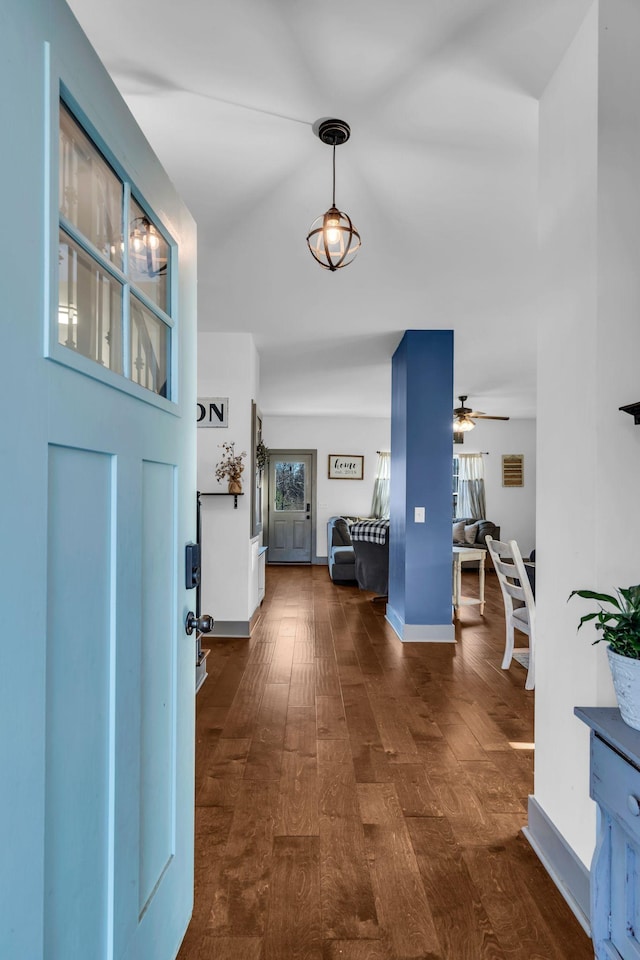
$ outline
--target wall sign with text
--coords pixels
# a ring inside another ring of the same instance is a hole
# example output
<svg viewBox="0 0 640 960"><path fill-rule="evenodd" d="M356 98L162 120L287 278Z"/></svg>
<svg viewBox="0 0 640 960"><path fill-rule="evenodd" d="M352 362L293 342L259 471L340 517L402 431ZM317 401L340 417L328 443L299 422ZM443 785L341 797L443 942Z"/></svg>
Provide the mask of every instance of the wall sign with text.
<svg viewBox="0 0 640 960"><path fill-rule="evenodd" d="M228 427L228 408L229 402L227 397L205 397L197 399L197 427Z"/></svg>
<svg viewBox="0 0 640 960"><path fill-rule="evenodd" d="M360 455L340 455L330 454L328 458L328 479L347 479L362 480L364 469L364 456Z"/></svg>

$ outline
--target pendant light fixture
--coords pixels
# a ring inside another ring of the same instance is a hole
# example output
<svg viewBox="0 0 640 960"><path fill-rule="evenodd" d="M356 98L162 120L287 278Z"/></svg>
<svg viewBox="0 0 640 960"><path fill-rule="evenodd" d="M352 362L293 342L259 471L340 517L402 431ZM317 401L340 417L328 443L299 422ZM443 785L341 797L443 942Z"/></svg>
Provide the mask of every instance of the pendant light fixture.
<svg viewBox="0 0 640 960"><path fill-rule="evenodd" d="M333 183L332 204L325 214L317 218L312 224L307 239L308 248L315 260L325 268L333 272L351 263L355 257L361 245L361 239L349 216L336 207L335 198L335 150L337 146L346 142L350 136L350 127L345 121L334 119L317 120L313 127L313 131L322 142L333 147Z"/></svg>

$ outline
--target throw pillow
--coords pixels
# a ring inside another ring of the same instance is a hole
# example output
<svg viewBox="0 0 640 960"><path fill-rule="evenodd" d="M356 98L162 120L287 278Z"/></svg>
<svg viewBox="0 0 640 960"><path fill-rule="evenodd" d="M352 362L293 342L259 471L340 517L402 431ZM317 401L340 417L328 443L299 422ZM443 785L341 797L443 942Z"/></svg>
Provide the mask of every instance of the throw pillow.
<svg viewBox="0 0 640 960"><path fill-rule="evenodd" d="M457 522L453 523L453 541L459 543L465 543L465 520Z"/></svg>
<svg viewBox="0 0 640 960"><path fill-rule="evenodd" d="M476 542L476 538L478 531L479 527L479 523L478 522L464 527L464 539L467 544L472 544Z"/></svg>
<svg viewBox="0 0 640 960"><path fill-rule="evenodd" d="M477 542L485 543L486 535L490 535L496 540L496 525L492 522L484 519L479 521L479 528L477 536Z"/></svg>
<svg viewBox="0 0 640 960"><path fill-rule="evenodd" d="M349 526L347 522L344 518L337 518L334 523L334 545L351 546L351 540L349 532Z"/></svg>

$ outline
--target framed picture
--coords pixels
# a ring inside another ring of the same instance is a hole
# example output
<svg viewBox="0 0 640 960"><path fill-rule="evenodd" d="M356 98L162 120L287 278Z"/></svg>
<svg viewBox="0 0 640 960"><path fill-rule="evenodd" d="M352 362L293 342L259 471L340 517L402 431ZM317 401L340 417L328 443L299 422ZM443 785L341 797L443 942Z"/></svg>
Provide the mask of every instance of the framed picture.
<svg viewBox="0 0 640 960"><path fill-rule="evenodd" d="M364 456L360 455L342 455L330 454L328 458L328 479L340 479L363 480L364 470Z"/></svg>
<svg viewBox="0 0 640 960"><path fill-rule="evenodd" d="M503 487L520 487L524 486L524 455L520 454L502 455L502 483Z"/></svg>
<svg viewBox="0 0 640 960"><path fill-rule="evenodd" d="M263 472L256 463L256 449L258 444L262 439L262 418L255 402L251 401L251 456L250 460L251 492L251 538L256 537L262 530L262 492Z"/></svg>

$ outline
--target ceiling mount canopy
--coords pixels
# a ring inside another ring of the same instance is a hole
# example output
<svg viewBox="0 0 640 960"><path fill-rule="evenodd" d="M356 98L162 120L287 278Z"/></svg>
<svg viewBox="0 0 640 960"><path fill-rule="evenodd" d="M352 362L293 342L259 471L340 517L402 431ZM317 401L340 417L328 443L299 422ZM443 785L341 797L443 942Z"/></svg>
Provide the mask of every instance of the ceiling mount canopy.
<svg viewBox="0 0 640 960"><path fill-rule="evenodd" d="M345 121L333 118L328 119L324 118L315 122L312 128L315 135L324 143L333 146L341 145L349 140L351 133L349 124Z"/></svg>
<svg viewBox="0 0 640 960"><path fill-rule="evenodd" d="M313 132L324 143L333 147L333 181L332 204L326 213L316 219L312 224L307 239L309 250L316 261L325 268L333 272L351 263L355 257L361 245L361 239L349 216L337 208L335 200L335 147L344 143L350 138L350 126L345 121L333 118L324 118L313 123Z"/></svg>

